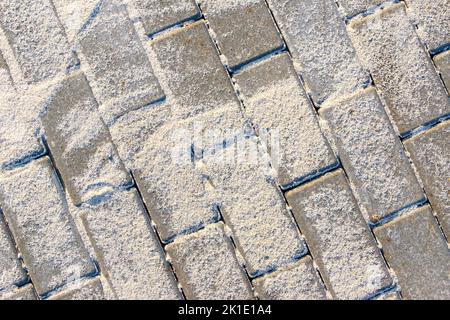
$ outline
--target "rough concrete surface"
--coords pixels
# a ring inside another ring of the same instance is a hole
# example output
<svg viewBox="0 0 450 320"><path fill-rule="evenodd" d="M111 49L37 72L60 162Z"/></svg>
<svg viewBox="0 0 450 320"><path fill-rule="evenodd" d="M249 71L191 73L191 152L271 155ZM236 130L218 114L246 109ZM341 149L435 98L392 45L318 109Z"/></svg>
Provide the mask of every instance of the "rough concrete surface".
<svg viewBox="0 0 450 320"><path fill-rule="evenodd" d="M450 99L450 22L449 0L0 0L0 300L178 300L182 299L305 300L354 299L383 300L420 299L450 299L449 202L450 178Z"/></svg>

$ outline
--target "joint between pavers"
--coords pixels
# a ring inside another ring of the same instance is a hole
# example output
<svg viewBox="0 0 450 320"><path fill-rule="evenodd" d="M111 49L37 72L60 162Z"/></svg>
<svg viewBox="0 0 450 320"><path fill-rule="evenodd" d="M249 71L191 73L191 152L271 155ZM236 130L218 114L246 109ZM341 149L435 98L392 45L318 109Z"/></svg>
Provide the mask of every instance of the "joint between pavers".
<svg viewBox="0 0 450 320"><path fill-rule="evenodd" d="M317 170L316 171L301 177L295 179L291 182L280 186L281 190L285 193L289 191L298 187L316 180L319 179L325 175L338 169L342 168L342 166L339 160L334 163L330 165Z"/></svg>
<svg viewBox="0 0 450 320"><path fill-rule="evenodd" d="M397 4L403 2L403 0L388 0L384 2L382 2L382 3L368 8L364 11L345 17L344 20L346 24L349 24L352 20L360 18L364 18L372 15L375 14L381 10L383 10L387 8L391 5Z"/></svg>
<svg viewBox="0 0 450 320"><path fill-rule="evenodd" d="M252 67L270 59L275 56L288 52L287 49L286 45L283 41L283 44L277 48L261 54L257 56L243 62L237 65L232 67L228 67L228 69L229 73L233 76L237 75L242 72Z"/></svg>
<svg viewBox="0 0 450 320"><path fill-rule="evenodd" d="M156 40L156 39L174 31L177 30L181 29L199 21L202 19L202 15L199 11L199 13L187 18L180 21L167 26L157 31L150 33L146 34L146 37L151 41Z"/></svg>
<svg viewBox="0 0 450 320"><path fill-rule="evenodd" d="M423 124L418 127L415 128L407 131L401 134L400 135L400 139L402 142L413 137L429 130L435 127L441 123L446 121L450 119L450 113L448 113L430 121Z"/></svg>
<svg viewBox="0 0 450 320"><path fill-rule="evenodd" d="M429 205L429 202L427 198L422 198L424 199L419 200L391 213L387 215L378 221L374 223L370 222L368 225L372 230L388 223L394 221L399 218L406 215L411 211L422 207L426 205Z"/></svg>
<svg viewBox="0 0 450 320"><path fill-rule="evenodd" d="M171 262L167 258L167 254L164 243L163 244L162 238L158 230L157 226L154 222L149 211L142 194L137 183L133 187L136 191L138 196L141 202L146 215L146 219L148 219L151 227L155 235L159 245L159 247L163 255L162 260L166 263L169 268L169 272L173 277L175 283L183 299L186 300L186 296L183 289L181 282L180 282L173 266ZM131 170L130 173L133 182L136 181L134 175Z"/></svg>

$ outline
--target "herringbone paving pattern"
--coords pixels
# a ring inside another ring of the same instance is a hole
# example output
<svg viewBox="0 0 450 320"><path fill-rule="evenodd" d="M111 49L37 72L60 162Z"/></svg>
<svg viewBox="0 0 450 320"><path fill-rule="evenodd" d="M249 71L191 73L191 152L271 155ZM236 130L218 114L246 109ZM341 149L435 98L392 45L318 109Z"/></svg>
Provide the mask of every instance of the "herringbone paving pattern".
<svg viewBox="0 0 450 320"><path fill-rule="evenodd" d="M450 258L448 238L450 234L450 104L448 94L450 87L450 0L0 0L0 299L450 299Z"/></svg>

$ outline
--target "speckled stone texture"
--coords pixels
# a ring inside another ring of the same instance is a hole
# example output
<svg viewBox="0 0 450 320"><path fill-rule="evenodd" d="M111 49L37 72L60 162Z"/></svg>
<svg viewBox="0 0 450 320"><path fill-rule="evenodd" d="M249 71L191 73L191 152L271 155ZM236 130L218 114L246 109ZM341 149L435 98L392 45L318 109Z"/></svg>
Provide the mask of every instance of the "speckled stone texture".
<svg viewBox="0 0 450 320"><path fill-rule="evenodd" d="M351 17L365 12L369 9L373 8L374 6L382 4L386 0L337 0L337 2L342 11L345 15L347 17Z"/></svg>
<svg viewBox="0 0 450 320"><path fill-rule="evenodd" d="M434 57L434 62L437 67L438 71L439 71L447 89L447 92L450 92L450 51L446 51Z"/></svg>
<svg viewBox="0 0 450 320"><path fill-rule="evenodd" d="M321 282L316 271L313 266L311 257L307 256L296 263L287 268L282 269L263 277L257 279L253 281L257 295L262 300L326 300L326 293L324 287Z"/></svg>
<svg viewBox="0 0 450 320"><path fill-rule="evenodd" d="M374 239L366 225L348 184L343 172L338 170L302 187L293 190L287 193L287 198L301 229L309 241L309 246L326 284L334 298L341 299L361 299L369 296L379 290L390 285L392 281Z"/></svg>
<svg viewBox="0 0 450 320"><path fill-rule="evenodd" d="M375 234L378 238L382 246L387 261L398 277L400 285L402 289L402 297L408 299L450 299L450 281L449 277L450 261L447 244L442 234L429 206L426 206L415 210L410 213L375 230Z"/></svg>
<svg viewBox="0 0 450 320"><path fill-rule="evenodd" d="M337 162L329 145L323 136L314 111L308 100L294 69L291 60L287 54L281 54L241 72L234 77L241 93L245 106L245 112L261 136L266 135L265 139L271 154L272 164L277 170L278 181L282 185L287 185L296 179L300 179L316 173L322 169L332 166Z"/></svg>
<svg viewBox="0 0 450 320"><path fill-rule="evenodd" d="M22 168L0 175L0 200L2 204L5 216L17 245L20 251L36 290L41 296L45 296L54 288L65 284L75 277L86 276L96 273L96 269L90 258L70 216L60 183L49 159L44 157Z"/></svg>
<svg viewBox="0 0 450 320"><path fill-rule="evenodd" d="M356 195L363 206L363 211L367 219L374 222L392 213L421 200L424 196L400 141L392 128L388 117L374 88L368 88L353 95L334 102L320 110L320 114L326 122L329 132L330 140L333 141L338 154L354 187Z"/></svg>
<svg viewBox="0 0 450 320"><path fill-rule="evenodd" d="M394 122L401 133L407 132L450 112L450 102L438 76L414 29L406 14L404 5L399 3L367 17L356 19L349 24L350 35L365 67L370 70L374 81L379 88Z"/></svg>
<svg viewBox="0 0 450 320"><path fill-rule="evenodd" d="M245 63L284 46L284 44L264 0L249 0L233 1L211 0L200 0L201 7L218 44L220 52L225 56L228 65L231 69L235 69Z"/></svg>
<svg viewBox="0 0 450 320"><path fill-rule="evenodd" d="M185 294L188 299L240 299L245 300L253 298L249 282L245 275L235 255L231 240L225 235L223 223L208 225L206 228L194 234L177 239L166 247L168 253L182 285L185 289Z"/></svg>
<svg viewBox="0 0 450 320"><path fill-rule="evenodd" d="M169 271L168 264L164 261L162 249L152 229L142 203L136 191L115 193L105 202L98 205L86 205L82 210L82 219L87 231L90 240L99 259L100 268L107 271L105 275L116 299L178 299L180 295L174 281L173 275Z"/></svg>
<svg viewBox="0 0 450 320"><path fill-rule="evenodd" d="M80 283L77 283L72 287L52 296L49 300L104 300L104 296L102 284L100 278L95 278L92 280L84 281L80 281Z"/></svg>
<svg viewBox="0 0 450 320"><path fill-rule="evenodd" d="M62 72L73 62L73 55L69 47L68 42L52 4L49 0L39 0L30 2L23 0L6 0L0 2L0 24L4 32L13 51L25 79L29 82L37 82L45 80Z"/></svg>
<svg viewBox="0 0 450 320"><path fill-rule="evenodd" d="M287 299L291 300L354 299L381 300L412 299L449 299L449 131L450 99L449 0L0 0L0 300L72 300Z"/></svg>
<svg viewBox="0 0 450 320"><path fill-rule="evenodd" d="M369 76L361 67L358 58L346 31L346 27L338 12L338 8L333 0L308 0L304 1L278 0L269 0L268 2L290 49L293 59L296 64L315 103L319 105L325 101L353 91L367 83Z"/></svg>
<svg viewBox="0 0 450 320"><path fill-rule="evenodd" d="M412 160L423 183L432 205L447 236L450 237L450 200L449 196L450 184L449 176L450 168L450 162L448 158L450 151L450 121L447 121L425 132L419 134L405 141L405 146L409 152Z"/></svg>

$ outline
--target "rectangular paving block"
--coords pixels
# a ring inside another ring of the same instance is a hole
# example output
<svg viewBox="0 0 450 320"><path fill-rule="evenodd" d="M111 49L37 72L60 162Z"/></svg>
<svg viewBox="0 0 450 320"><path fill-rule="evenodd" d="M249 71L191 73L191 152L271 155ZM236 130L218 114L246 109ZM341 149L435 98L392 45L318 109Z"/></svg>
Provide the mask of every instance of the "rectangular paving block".
<svg viewBox="0 0 450 320"><path fill-rule="evenodd" d="M14 53L16 59L21 69L23 78L30 83L41 81L53 77L57 74L63 72L70 64L74 63L75 59L66 39L64 31L60 25L52 4L50 0L38 0L34 1L20 0L5 0L0 2L0 26L3 30Z"/></svg>
<svg viewBox="0 0 450 320"><path fill-rule="evenodd" d="M96 273L96 269L90 258L71 218L63 192L56 173L53 169L49 158L44 157L25 166L4 174L0 175L0 200L6 218L24 262L36 290L40 296L44 296L53 290L77 278Z"/></svg>
<svg viewBox="0 0 450 320"><path fill-rule="evenodd" d="M226 58L228 65L231 69L235 69L241 65L246 63L267 53L283 47L284 44L274 22L271 14L264 0L225 1L219 0L199 0L201 8L217 41L220 51Z"/></svg>
<svg viewBox="0 0 450 320"><path fill-rule="evenodd" d="M390 285L392 281L381 254L371 233L365 222L343 172L339 169L305 185L288 192L286 198L305 237L312 254L327 287L335 299L360 299L365 298Z"/></svg>
<svg viewBox="0 0 450 320"><path fill-rule="evenodd" d="M381 4L387 0L338 0L337 2L339 6L344 13L346 17L351 17L364 12L373 7L377 5Z"/></svg>
<svg viewBox="0 0 450 320"><path fill-rule="evenodd" d="M50 297L49 300L75 300L79 301L88 300L103 300L105 299L103 291L103 287L99 277L85 281L80 281L69 287L69 288Z"/></svg>
<svg viewBox="0 0 450 320"><path fill-rule="evenodd" d="M10 87L1 93L0 100L0 170L4 170L18 165L44 153L44 148L39 141L36 135L38 126L33 109L33 105L34 97L22 92L19 96L16 91Z"/></svg>
<svg viewBox="0 0 450 320"><path fill-rule="evenodd" d="M221 62L217 51L210 37L203 20L184 28L173 31L157 39L151 43L150 48L155 73L164 85L168 99L174 105L173 112L175 118L185 119L228 104L238 105L238 101L229 77Z"/></svg>
<svg viewBox="0 0 450 320"><path fill-rule="evenodd" d="M435 49L443 45L450 43L450 30L448 27L450 24L450 16L448 12L450 4L448 0L404 0L407 7L407 12L410 17L417 26L417 31L420 37L430 50Z"/></svg>
<svg viewBox="0 0 450 320"><path fill-rule="evenodd" d="M333 102L320 110L320 114L326 121L332 139L333 139L342 163L350 180L354 187L356 196L362 205L363 212L368 220L375 222L389 214L402 209L407 206L420 201L425 197L411 167L402 145L395 133L375 89L371 87L355 94Z"/></svg>
<svg viewBox="0 0 450 320"><path fill-rule="evenodd" d="M218 221L219 217L210 195L208 179L197 169L192 161L191 141L185 141L183 136L178 136L178 127L169 125L162 128L156 133L146 140L142 150L134 159L134 176L151 216L157 227L163 242L170 242L176 236L190 232L204 225ZM181 129L181 133L186 132Z"/></svg>
<svg viewBox="0 0 450 320"><path fill-rule="evenodd" d="M268 0L269 5L273 12L276 20L291 52L298 69L305 81L307 88L311 93L313 101L318 105L329 99L337 98L343 94L350 93L363 86L369 81L369 75L361 67L347 33L345 24L338 11L336 4L333 0L307 0L303 1L297 0Z"/></svg>
<svg viewBox="0 0 450 320"><path fill-rule="evenodd" d="M200 16L200 13L194 0L163 0L165 1L157 0L125 0L130 16L133 20L137 19L142 22L146 34L150 36L162 30L173 26L177 24Z"/></svg>
<svg viewBox="0 0 450 320"><path fill-rule="evenodd" d="M15 290L4 293L0 293L0 300L9 300L11 301L16 300L20 301L21 300L35 300L39 299L37 298L32 284L28 284L24 286Z"/></svg>
<svg viewBox="0 0 450 320"><path fill-rule="evenodd" d="M325 289L315 269L314 269L311 257L307 256L294 264L290 266L257 279L253 280L253 284L258 297L262 300L327 300Z"/></svg>
<svg viewBox="0 0 450 320"><path fill-rule="evenodd" d="M165 299L180 299L180 294L173 277L165 260L162 249L152 228L146 212L137 192L134 190L130 191L115 193L98 205L85 205L81 217L97 257L101 272L108 282L117 299L136 299L140 300Z"/></svg>
<svg viewBox="0 0 450 320"><path fill-rule="evenodd" d="M56 165L60 172L65 186L75 205L79 204L121 187L131 184L131 180L122 163L113 144L108 130L98 114L98 106L87 81L82 73L75 73L61 81L48 100L48 106L42 122L45 129L45 136Z"/></svg>
<svg viewBox="0 0 450 320"><path fill-rule="evenodd" d="M18 257L18 253L13 240L10 235L8 228L0 211L0 291L4 291L13 286L17 286L22 284L26 282L28 278L23 268L22 267Z"/></svg>
<svg viewBox="0 0 450 320"><path fill-rule="evenodd" d="M287 208L283 196L277 186L269 162L268 156L255 137L240 139L235 143L222 150L217 150L215 154L208 155L197 164L202 170L212 186L209 194L213 195L227 226L231 229L237 247L246 261L246 267L250 275L254 277L295 261L305 253L306 249L294 220Z"/></svg>
<svg viewBox="0 0 450 320"><path fill-rule="evenodd" d="M417 170L419 176L425 187L425 191L438 218L447 236L450 237L450 200L449 196L450 186L450 163L449 159L450 155L450 121L446 121L431 129L415 136L403 142Z"/></svg>
<svg viewBox="0 0 450 320"><path fill-rule="evenodd" d="M450 299L450 254L445 240L429 206L423 206L374 230L376 236L383 248L385 258L397 276L403 298L411 300Z"/></svg>
<svg viewBox="0 0 450 320"><path fill-rule="evenodd" d="M420 42L413 26L406 15L404 5L399 3L364 18L356 19L349 24L349 32L359 55L365 67L369 69L376 85L380 90L393 120L401 134L405 133L450 112L450 103L441 81L433 66L429 57Z"/></svg>
<svg viewBox="0 0 450 320"><path fill-rule="evenodd" d="M82 62L88 64L84 68L94 94L99 102L102 115L108 124L117 117L127 112L144 106L163 98L164 94L153 72L151 64L124 6L112 0L107 0L101 3L98 14L93 21L79 36L80 58Z"/></svg>
<svg viewBox="0 0 450 320"><path fill-rule="evenodd" d="M435 56L433 59L436 66L439 72L440 73L448 92L450 92L450 50L449 50Z"/></svg>
<svg viewBox="0 0 450 320"><path fill-rule="evenodd" d="M172 243L165 247L173 265L178 278L182 286L185 295L188 300L242 300L253 299L253 296L250 284L236 257L232 243L225 233L223 223L209 225L204 229L200 231L177 239Z"/></svg>
<svg viewBox="0 0 450 320"><path fill-rule="evenodd" d="M87 23L91 16L95 14L96 7L100 0L73 0L69 1L65 0L52 0L52 2L58 15L58 17L65 30L67 36L70 43L74 42L76 40L78 33L82 30L83 26Z"/></svg>
<svg viewBox="0 0 450 320"><path fill-rule="evenodd" d="M245 105L245 112L257 130L261 138L266 140L271 153L272 165L277 168L278 178L281 185L287 185L297 179L316 173L320 170L334 165L337 161L321 131L314 111L303 89L288 54L281 54L234 75Z"/></svg>

